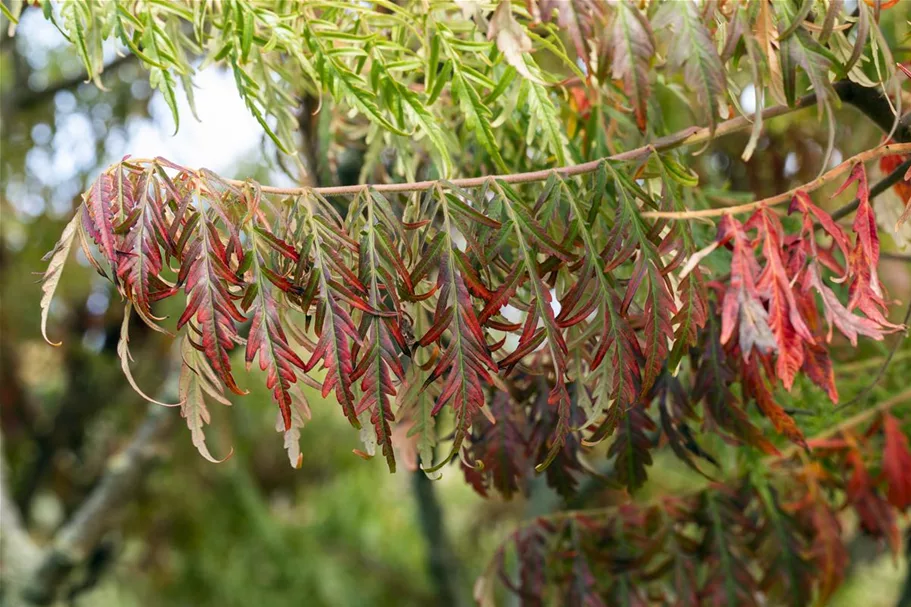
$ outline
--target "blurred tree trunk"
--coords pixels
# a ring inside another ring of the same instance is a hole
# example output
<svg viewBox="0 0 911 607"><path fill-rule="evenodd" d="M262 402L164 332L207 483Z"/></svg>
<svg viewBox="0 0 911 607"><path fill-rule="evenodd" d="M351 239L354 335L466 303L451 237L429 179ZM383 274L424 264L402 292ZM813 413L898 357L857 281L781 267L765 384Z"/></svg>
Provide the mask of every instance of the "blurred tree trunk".
<svg viewBox="0 0 911 607"><path fill-rule="evenodd" d="M5 474L5 464L0 464L0 503L3 533L0 555L2 559L3 604L12 606L25 605L54 605L65 595L69 599L94 584L72 583L74 571L84 569L83 581L96 581L102 571L93 569L92 564L105 565L108 561L95 558L107 534L118 522L124 509L131 503L137 490L158 458L161 440L165 437L174 417L166 408L150 403L146 416L127 446L108 460L105 472L89 495L69 519L54 535L47 548L40 548L34 543L9 497Z"/></svg>
<svg viewBox="0 0 911 607"><path fill-rule="evenodd" d="M429 573L434 586L436 597L435 605L442 607L456 607L469 604L468 602L458 560L447 534L443 511L435 492L434 482L419 470L412 474L413 489L418 508L421 527L427 544Z"/></svg>

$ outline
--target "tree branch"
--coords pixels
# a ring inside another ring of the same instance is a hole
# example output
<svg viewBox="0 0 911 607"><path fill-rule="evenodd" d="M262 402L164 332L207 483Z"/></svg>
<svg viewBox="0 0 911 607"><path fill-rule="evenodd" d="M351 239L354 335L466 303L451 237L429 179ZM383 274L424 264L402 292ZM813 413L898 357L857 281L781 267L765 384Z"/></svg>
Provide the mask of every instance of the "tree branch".
<svg viewBox="0 0 911 607"><path fill-rule="evenodd" d="M447 180L431 180L401 183L364 184L345 186L283 188L265 185L260 186L263 193L294 196L309 193L324 195L354 195L370 189L380 192L396 193L425 191L442 184L466 188L480 187L494 180L512 184L519 184L546 180L554 173L568 177L594 172L605 161L629 161L647 157L652 154L684 146L696 145L753 126L751 118L740 116L718 124L713 132L709 127L689 127L631 150L579 164L527 172L462 178ZM876 158L887 153L900 153L911 150L899 144L877 148L858 155L809 184L777 196L737 207L673 213L652 212L642 214L646 217L659 217L675 219L687 219L693 217L709 217L752 210L762 204L779 204L789 199L797 189L815 189L830 180L834 171L843 171L847 162ZM841 100L854 106L881 126L888 123L887 133L895 123L888 101L878 90L868 89L847 80L835 83L833 87ZM762 118L768 119L810 107L816 102L816 94L809 94L801 98L793 106L781 105L762 110ZM893 138L899 142L911 141L911 115L899 121ZM227 180L227 182L242 187L244 180ZM153 162L153 159L132 159L133 163Z"/></svg>
<svg viewBox="0 0 911 607"><path fill-rule="evenodd" d="M109 460L106 471L95 488L71 518L56 534L50 548L46 550L26 581L22 596L30 604L45 605L53 603L72 570L89 556L132 498L135 491L153 463L158 453L158 444L169 427L173 418L164 407L150 404L145 419L135 433L126 449Z"/></svg>
<svg viewBox="0 0 911 607"><path fill-rule="evenodd" d="M901 346L908 337L908 325L911 320L911 301L909 301L903 318L901 323L904 327L904 332L896 336L895 342L891 347L885 359L879 368L876 375L872 381L852 399L838 406L836 410L843 409L854 405L864 400L878 384L886 372L893 359Z"/></svg>
<svg viewBox="0 0 911 607"><path fill-rule="evenodd" d="M440 185L450 185L465 188L481 187L492 180L513 184L519 184L546 180L554 173L567 177L594 172L605 161L628 161L644 158L654 153L686 146L701 144L718 137L751 127L753 122L748 118L741 116L719 123L713 132L707 127L688 127L647 144L621 153L579 164L527 172L462 178L447 180L432 180L402 183L363 184L344 186L283 188L265 185L260 186L263 193L294 196L309 193L324 195L353 195L371 189L376 191L393 193L426 191ZM816 99L814 93L800 98L793 107L782 105L772 107L761 112L764 119L780 116L812 106ZM149 158L134 158L129 161L135 164L154 162ZM228 184L243 186L245 181L227 179Z"/></svg>
<svg viewBox="0 0 911 607"><path fill-rule="evenodd" d="M858 163L864 163L888 155L898 154L899 155L911 153L911 143L902 143L886 145L867 150L848 159L829 171L809 182L780 194L749 203L727 207L674 212L643 212L642 217L682 220L700 218L717 217L730 214L739 214L752 211L763 206L774 206L789 202L798 191L810 192L819 188L839 177Z"/></svg>
<svg viewBox="0 0 911 607"><path fill-rule="evenodd" d="M911 114L906 114L897 120L891 104L878 87L865 87L849 80L836 82L833 87L841 101L851 105L858 109L877 125L886 134L892 133L892 139L897 142L911 142ZM891 132L894 126L896 131Z"/></svg>
<svg viewBox="0 0 911 607"><path fill-rule="evenodd" d="M21 515L11 498L7 477L8 471L2 451L2 436L0 436L0 561L4 584L7 593L11 593L22 587L23 583L30 573L37 565L41 558L40 549L33 541L23 523Z"/></svg>
<svg viewBox="0 0 911 607"><path fill-rule="evenodd" d="M42 103L52 98L60 91L73 89L89 81L89 77L83 73L79 75L62 79L41 90L21 89L15 93L14 102L14 107L19 110L26 110L37 104ZM114 70L123 65L137 61L137 57L131 53L116 58L104 66L101 72Z"/></svg>

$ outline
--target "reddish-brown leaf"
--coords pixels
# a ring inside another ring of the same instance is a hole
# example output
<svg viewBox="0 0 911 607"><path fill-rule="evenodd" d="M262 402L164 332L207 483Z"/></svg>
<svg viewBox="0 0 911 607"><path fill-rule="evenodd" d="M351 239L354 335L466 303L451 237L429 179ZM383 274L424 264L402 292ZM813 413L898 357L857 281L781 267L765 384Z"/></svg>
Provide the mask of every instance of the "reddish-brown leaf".
<svg viewBox="0 0 911 607"><path fill-rule="evenodd" d="M885 444L882 467L888 485L887 496L890 504L901 511L906 510L911 504L911 450L909 450L908 440L901 428L900 420L887 413L883 417L883 429L885 437Z"/></svg>
<svg viewBox="0 0 911 607"><path fill-rule="evenodd" d="M704 327L707 320L707 311L706 294L701 272L698 268L694 268L680 282L677 288L677 294L681 303L679 308L671 321L676 327L673 340L674 344L669 357L668 368L675 371L679 363L688 349L698 343L699 331Z"/></svg>
<svg viewBox="0 0 911 607"><path fill-rule="evenodd" d="M657 260L643 261L647 277L648 291L643 312L645 319L644 349L645 362L642 371L642 384L640 389L643 393L648 391L660 373L668 357L669 343L674 337L672 318L677 312L667 279L656 265ZM629 289L633 288L634 281L630 281Z"/></svg>
<svg viewBox="0 0 911 607"><path fill-rule="evenodd" d="M858 515L863 531L875 537L882 537L886 538L896 557L900 548L900 539L898 526L894 512L887 501L880 495L864 465L861 454L856 450L852 450L847 457L847 464L854 470L845 488L847 493L848 499Z"/></svg>
<svg viewBox="0 0 911 607"><path fill-rule="evenodd" d="M100 174L91 187L83 196L87 212L86 216L91 226L89 233L95 241L104 257L112 267L117 267L117 257L118 239L114 232L113 218L115 210L113 205L114 195L114 186L112 176L107 171Z"/></svg>
<svg viewBox="0 0 911 607"><path fill-rule="evenodd" d="M736 440L752 445L769 454L778 454L777 449L764 437L762 433L749 419L739 399L731 389L736 376L730 366L732 357L723 349L718 332L718 322L710 310L709 319L706 325L701 343L701 357L697 364L692 395L694 402L703 401L705 414L704 425L705 430L723 430Z"/></svg>
<svg viewBox="0 0 911 607"><path fill-rule="evenodd" d="M777 374L786 389L790 390L794 379L802 364L804 355L803 342L813 343L814 339L801 314L793 292L782 256L782 227L777 217L767 208L760 208L746 224L745 229L756 228L763 243L762 248L766 264L759 276L756 285L757 290L767 298L768 306L769 326L775 338L777 346L777 359L776 366Z"/></svg>
<svg viewBox="0 0 911 607"><path fill-rule="evenodd" d="M839 398L835 382L834 371L828 350L822 345L804 342L804 357L801 369L812 382L825 391L833 403L837 403Z"/></svg>
<svg viewBox="0 0 911 607"><path fill-rule="evenodd" d="M531 470L531 463L528 457L528 420L524 412L507 391L497 390L492 396L489 406L491 414L496 423L492 423L484 414L477 414L473 422L465 457L462 461L462 468L467 480L479 494L486 497L490 489L494 488L507 500L524 489L525 481Z"/></svg>
<svg viewBox="0 0 911 607"><path fill-rule="evenodd" d="M655 41L648 19L640 10L627 0L617 3L611 33L612 49L611 58L612 78L623 81L625 93L632 103L637 125L641 131L645 132L647 124L647 106L650 95L649 64L655 54Z"/></svg>
<svg viewBox="0 0 911 607"><path fill-rule="evenodd" d="M166 282L161 276L163 260L160 242L165 243L165 250L175 251L164 217L164 211L161 197L162 193L156 184L150 182L150 175L147 171L140 180L134 208L131 215L135 217L124 238L116 272L127 298L132 301L139 315L148 324L157 330L150 307L151 303L168 297L177 291L177 287ZM122 191L133 187L120 170L114 187Z"/></svg>
<svg viewBox="0 0 911 607"><path fill-rule="evenodd" d="M840 585L849 566L849 556L842 538L842 529L837 514L822 500L822 496L818 496L813 502L809 510L809 518L814 534L811 553L819 571L819 603L824 605Z"/></svg>
<svg viewBox="0 0 911 607"><path fill-rule="evenodd" d="M741 366L744 383L744 389L745 395L754 399L758 407L763 414L772 424L776 431L784 435L789 440L805 449L808 448L804 435L791 416L787 414L783 408L776 403L772 392L773 388L769 384L760 367L759 356L754 356L748 361L741 361Z"/></svg>
<svg viewBox="0 0 911 607"><path fill-rule="evenodd" d="M421 339L421 344L437 343L443 352L425 385L445 375L440 394L431 414L436 415L444 406L451 405L455 415L455 433L452 451L457 451L465 437L474 418L485 402L483 384L492 382L490 373L498 371L498 366L492 359L467 289L461 276L456 269L449 244L440 252L437 284L439 296L433 319L433 340ZM449 335L448 344L442 339L446 331Z"/></svg>

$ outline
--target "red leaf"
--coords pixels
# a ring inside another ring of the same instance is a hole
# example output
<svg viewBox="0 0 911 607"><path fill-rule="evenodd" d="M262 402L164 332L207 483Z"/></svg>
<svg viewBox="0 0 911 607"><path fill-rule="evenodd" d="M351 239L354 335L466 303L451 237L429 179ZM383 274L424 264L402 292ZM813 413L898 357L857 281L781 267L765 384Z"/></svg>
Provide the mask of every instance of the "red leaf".
<svg viewBox="0 0 911 607"><path fill-rule="evenodd" d="M381 447L390 470L394 472L396 466L393 445L393 431L390 423L396 420L391 407L391 400L397 393L395 382L402 382L405 378L405 371L399 359L400 354L408 349L401 328L401 315L395 280L386 266L396 271L396 275L404 279L408 274L390 242L383 248L380 225L369 225L360 243L359 278L367 287L370 308L387 312L389 316L362 314L359 329L364 347L355 349L355 358L360 351L360 358L351 376L352 381L362 380L360 386L362 393L355 412L360 416L368 410L377 442Z"/></svg>
<svg viewBox="0 0 911 607"><path fill-rule="evenodd" d="M857 335L864 335L879 341L883 339L885 334L896 331L899 327L889 324L883 325L871 319L855 315L838 300L834 292L822 283L817 270L813 265L807 268L807 284L817 290L822 297L824 314L826 319L830 326L828 338L831 342L832 328L837 327L849 340L853 347L857 345Z"/></svg>
<svg viewBox="0 0 911 607"><path fill-rule="evenodd" d="M472 305L469 293L461 276L456 270L450 243L441 251L437 282L439 297L433 319L435 340L444 352L425 384L433 381L445 374L446 376L432 413L436 415L444 406L451 405L455 415L455 430L453 452L458 450L474 418L485 402L483 384L492 382L490 373L498 371L498 367L491 357L479 322ZM443 334L447 329L450 336L448 344L442 340ZM430 343L424 336L422 343Z"/></svg>
<svg viewBox="0 0 911 607"><path fill-rule="evenodd" d="M794 295L781 254L782 246L782 227L777 217L767 208L760 208L746 224L746 228L756 227L763 242L763 255L767 263L757 280L756 287L768 300L769 326L775 337L778 351L776 366L778 375L786 389L790 390L795 376L803 362L803 341L813 343L814 339L801 314Z"/></svg>
<svg viewBox="0 0 911 607"><path fill-rule="evenodd" d="M118 256L117 276L123 283L125 296L134 303L138 313L147 324L157 329L157 325L152 322L151 303L168 297L178 291L176 287L165 282L160 276L163 266L163 259L158 241L166 242L169 249L174 250L164 218L164 212L161 193L156 184L149 183L151 174L146 173L139 184L139 193L133 211L135 219L124 239L122 247L124 251ZM124 176L122 169L114 186L121 191L132 189L133 184ZM150 195L150 185L154 192Z"/></svg>
<svg viewBox="0 0 911 607"><path fill-rule="evenodd" d="M320 361L327 372L323 382L321 394L325 397L334 390L337 399L352 425L359 427L352 390L353 361L350 344L352 340L361 340L349 314L339 303L329 289L328 282L321 279L320 286L322 313L322 324L317 330L319 338L304 369L307 373Z"/></svg>
<svg viewBox="0 0 911 607"><path fill-rule="evenodd" d="M907 438L903 432L899 420L887 413L883 417L883 427L885 438L885 445L882 465L884 474L888 484L887 496L889 501L895 508L904 511L911 505L911 453Z"/></svg>
<svg viewBox="0 0 911 607"><path fill-rule="evenodd" d="M89 191L84 194L84 198L87 211L87 215L92 227L90 234L98 245L104 257L113 267L117 267L117 238L114 232L113 219L114 211L113 204L114 192L113 179L109 173L103 172L95 181Z"/></svg>
<svg viewBox="0 0 911 607"><path fill-rule="evenodd" d="M863 531L875 537L886 537L896 557L900 547L900 536L894 512L887 501L880 496L864 466L860 453L854 449L847 455L847 462L853 469L853 473L846 487L847 496L858 515Z"/></svg>
<svg viewBox="0 0 911 607"><path fill-rule="evenodd" d="M744 356L748 357L754 348L761 353L770 353L778 347L768 322L768 314L758 298L756 279L759 269L752 247L741 223L730 215L725 215L719 223L717 241L721 244L729 242L733 250L730 282L722 300L721 331L721 344L728 344L737 329L739 336L740 349Z"/></svg>
<svg viewBox="0 0 911 607"><path fill-rule="evenodd" d="M230 269L227 250L214 224L203 214L182 255L178 284L184 284L188 297L187 305L177 324L178 329L195 319L194 328L201 338L201 344L191 343L206 355L213 370L229 389L238 394L246 393L238 388L231 372L229 353L238 339L235 322L242 322L246 319L237 309L234 302L235 297L229 293L229 287L238 287L243 284Z"/></svg>
<svg viewBox="0 0 911 607"><path fill-rule="evenodd" d="M298 252L293 246L282 239L276 236L271 231L261 226L257 225L253 228L258 236L261 237L266 244L282 256L294 262L300 261L300 256Z"/></svg>
<svg viewBox="0 0 911 607"><path fill-rule="evenodd" d="M847 259L849 255L850 248L847 234L832 218L828 213L814 204L807 193L802 190L795 193L789 208L789 214L799 210L803 215L803 224L802 243L812 247L810 254L814 255L816 248L814 235L815 229L812 219L814 217L839 248Z"/></svg>
<svg viewBox="0 0 911 607"><path fill-rule="evenodd" d="M760 368L758 356L753 356L751 360L742 362L742 369L745 395L752 396L765 417L770 420L776 431L784 435L789 440L807 450L808 448L804 435L791 416L787 414L781 406L776 403L772 391Z"/></svg>
<svg viewBox="0 0 911 607"><path fill-rule="evenodd" d="M489 319L496 315L503 306L507 305L509 301L515 293L518 287L526 278L526 274L520 271L520 267L516 264L510 271L502 283L487 299L487 303L479 315L479 322L484 325L488 324Z"/></svg>
<svg viewBox="0 0 911 607"><path fill-rule="evenodd" d="M246 345L245 359L248 367L258 355L260 369L267 372L266 386L272 391L273 397L280 409L285 432L292 430L292 410L294 406L294 397L290 387L298 380L294 367L303 370L306 365L291 348L285 334L274 298L267 282L263 280L263 274L257 273L257 282L247 287L256 291L252 304L252 322ZM264 262L261 258L254 261L254 268L259 269ZM259 251L253 253L259 258Z"/></svg>
<svg viewBox="0 0 911 607"><path fill-rule="evenodd" d="M852 226L856 236L855 246L850 255L849 260L850 269L853 279L850 285L848 310L858 308L869 318L883 325L889 325L884 315L887 309L881 283L878 276L878 267L880 248L875 217L869 198L869 189L863 164L858 163L853 169L848 179L836 192L836 196L857 181L857 196L859 203Z"/></svg>

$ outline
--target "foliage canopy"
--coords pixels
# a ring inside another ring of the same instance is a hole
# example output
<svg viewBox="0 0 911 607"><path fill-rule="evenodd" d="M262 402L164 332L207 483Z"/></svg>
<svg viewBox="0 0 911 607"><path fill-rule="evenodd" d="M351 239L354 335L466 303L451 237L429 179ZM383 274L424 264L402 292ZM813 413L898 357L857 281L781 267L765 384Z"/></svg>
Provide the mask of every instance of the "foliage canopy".
<svg viewBox="0 0 911 607"><path fill-rule="evenodd" d="M192 103L193 73L211 63L231 69L239 92L276 148L298 160L309 185L282 189L157 159L126 158L99 174L51 255L43 286L43 329L65 261L75 243L127 301L119 352L130 384L129 311L157 330L181 332L180 406L198 450L212 461L203 433L209 402L244 393L232 352L264 371L292 466L300 464L299 438L310 411L300 383L332 395L363 440L366 457L381 452L394 472L397 454L417 451L422 469L432 476L458 456L466 478L481 494L522 492L537 471L564 497L575 495L595 453L610 460L607 482L631 493L644 486L656 451L664 447L713 484L687 495L589 512L570 511L531 522L510 536L477 591L483 599L497 577L531 604L560 596L565 604L668 603L758 604L765 599L800 605L827 598L847 567L837 511L850 504L866 531L899 546L896 512L911 506L911 454L901 419L888 411L909 397L900 394L812 439L786 403L795 388L805 398L839 400L830 348L900 334L907 328L889 316L891 300L879 278L880 228L870 199L893 184L908 201L911 126L901 118L902 78L880 20L889 3L799 2L494 2L178 2L41 2L101 86L105 44L112 39L139 58L178 121L178 82ZM813 103L830 134L818 177L790 191L740 205L717 206L684 150L740 129L750 129L742 160L761 155L764 120ZM327 117L333 141L359 140L365 149L360 185L337 185L321 177L318 154L296 156L313 116L294 114L302 99ZM858 105L895 141L834 164L835 113L843 101ZM721 483L716 435L739 447L746 464L734 479ZM832 215L816 191L835 183L857 199ZM156 301L185 297L184 310L173 326L155 314ZM892 181L872 188L865 163L877 159ZM853 211L849 227L837 221Z"/></svg>

